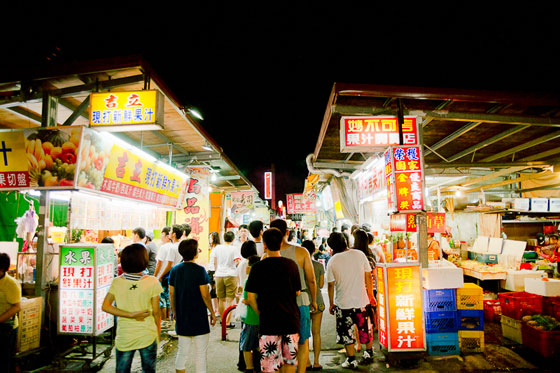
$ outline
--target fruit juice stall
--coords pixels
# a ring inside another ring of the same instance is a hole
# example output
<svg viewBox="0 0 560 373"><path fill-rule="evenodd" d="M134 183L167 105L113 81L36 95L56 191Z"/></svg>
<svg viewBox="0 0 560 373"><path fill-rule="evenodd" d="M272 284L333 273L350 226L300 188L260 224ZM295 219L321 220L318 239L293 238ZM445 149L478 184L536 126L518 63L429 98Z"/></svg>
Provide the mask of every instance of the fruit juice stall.
<svg viewBox="0 0 560 373"><path fill-rule="evenodd" d="M23 241L21 252L17 252L16 277L22 282L24 295L34 295L48 299L46 307L49 311L45 318L45 322L55 322L60 335L78 335L91 337L92 345L73 352L75 356L66 355L66 359L75 359L87 352L92 355L91 360L98 356L96 349L97 338L113 326L112 317L101 311L101 303L113 279L115 262L115 246L98 244L105 235L121 234L120 246L124 245L132 229L138 226L157 231L172 220L172 212L182 207L189 179L187 175L154 159L111 134L84 127L58 127L27 130L0 130L0 138L5 154L0 172L0 186L6 198L23 199L30 204L17 228ZM52 216L53 204L67 211L63 217ZM39 195L39 207L32 198ZM36 333L42 328L39 321ZM38 339L34 347L39 347Z"/></svg>

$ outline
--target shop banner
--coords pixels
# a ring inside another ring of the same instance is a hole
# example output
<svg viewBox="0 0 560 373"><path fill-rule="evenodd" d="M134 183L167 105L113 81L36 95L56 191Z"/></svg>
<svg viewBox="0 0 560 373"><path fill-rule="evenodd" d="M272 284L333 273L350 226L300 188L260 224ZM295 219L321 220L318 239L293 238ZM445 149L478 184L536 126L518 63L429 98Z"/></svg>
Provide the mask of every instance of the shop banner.
<svg viewBox="0 0 560 373"><path fill-rule="evenodd" d="M387 181L388 188L391 187L389 202L389 209L401 212L419 212L424 210L424 183L423 158L420 146L407 147L398 146L396 147L390 147L385 154L385 158Z"/></svg>
<svg viewBox="0 0 560 373"><path fill-rule="evenodd" d="M389 211L395 211L395 201L396 199L394 189L393 165L393 161L391 149L390 148L385 151L384 156L384 171L386 183L387 193L387 197L388 207Z"/></svg>
<svg viewBox="0 0 560 373"><path fill-rule="evenodd" d="M303 194L305 199L313 198L314 197L315 198L318 193L317 189L318 187L318 183L320 179L320 175L316 174L310 174L305 180L304 188L304 192Z"/></svg>
<svg viewBox="0 0 560 373"><path fill-rule="evenodd" d="M265 199L267 200L271 200L272 198L272 191L273 187L272 182L272 172L265 172L264 175L264 191Z"/></svg>
<svg viewBox="0 0 560 373"><path fill-rule="evenodd" d="M315 205L316 199L315 195L310 196L310 198L305 199L302 193L297 193L293 194L286 194L287 200L287 214L314 214L316 211L316 207Z"/></svg>
<svg viewBox="0 0 560 373"><path fill-rule="evenodd" d="M416 214L395 214L390 216L390 232L417 232L416 218ZM445 233L445 213L437 213L427 212L427 233Z"/></svg>
<svg viewBox="0 0 560 373"><path fill-rule="evenodd" d="M379 342L386 350L388 347L388 342L387 338L388 334L387 325L387 307L386 298L387 300L384 272L386 269L379 266L376 268L377 272L377 293L378 315L378 334Z"/></svg>
<svg viewBox="0 0 560 373"><path fill-rule="evenodd" d="M445 213L428 213L427 216L427 229L428 233L445 233Z"/></svg>
<svg viewBox="0 0 560 373"><path fill-rule="evenodd" d="M76 161L83 127L55 127L53 128L46 128L19 130L0 130L0 190L45 189L72 189L74 185Z"/></svg>
<svg viewBox="0 0 560 373"><path fill-rule="evenodd" d="M380 268L384 273L384 281L385 290L383 295L386 306L384 311L387 322L386 326L388 333L387 340L389 352L421 351L425 350L424 318L422 297L420 268L419 264L410 264L380 264Z"/></svg>
<svg viewBox="0 0 560 373"><path fill-rule="evenodd" d="M255 213L253 220L260 220L262 223L267 225L270 224L270 212L268 208L269 207L259 207L254 210L254 215Z"/></svg>
<svg viewBox="0 0 560 373"><path fill-rule="evenodd" d="M187 183L186 176L178 171L174 172L162 164L148 160L140 155L135 154L131 149L127 149L125 144L118 143L112 138L90 129L85 129L84 137L79 152L79 166L78 187L88 189L122 197L161 205L174 208L181 208Z"/></svg>
<svg viewBox="0 0 560 373"><path fill-rule="evenodd" d="M303 215L301 224L303 229L307 230L311 230L315 228L316 224L316 215L312 214L309 215Z"/></svg>
<svg viewBox="0 0 560 373"><path fill-rule="evenodd" d="M210 172L206 167L189 167L188 172L190 176L184 206L182 210L176 212L176 224L189 224L191 228L191 234L187 237L197 240L201 251L199 255L199 263L204 264L208 262L209 258L209 244L208 239L210 234L209 229L210 212L209 179Z"/></svg>
<svg viewBox="0 0 560 373"><path fill-rule="evenodd" d="M359 189L358 187L359 199L361 200L368 199L366 198L372 199L375 193L380 191L386 187L386 180L384 176L384 171L382 165L380 167L374 168L367 170L362 173L358 179Z"/></svg>
<svg viewBox="0 0 560 373"><path fill-rule="evenodd" d="M231 195L231 210L232 214L244 214L251 213L254 208L254 204L255 192L232 192Z"/></svg>
<svg viewBox="0 0 560 373"><path fill-rule="evenodd" d="M382 152L389 146L400 145L399 133L399 129L397 117L387 116L376 116L372 117L362 116L342 116L340 122L340 152L344 153L353 152ZM417 118L413 116L405 116L402 128L403 134L403 144L408 146L419 145L418 140L419 139L418 132Z"/></svg>
<svg viewBox="0 0 560 373"><path fill-rule="evenodd" d="M113 316L102 311L102 304L113 280L114 274L114 245L103 244L90 246L76 245L61 246L60 251L59 296L59 311L58 334L99 335L115 325Z"/></svg>
<svg viewBox="0 0 560 373"><path fill-rule="evenodd" d="M163 125L164 109L164 99L162 93L156 90L144 90L142 91L108 92L98 93L92 93L90 97L90 125L93 127L102 127L106 129L113 126L122 131L120 127L125 126L129 129L146 130L146 125L158 125L160 129Z"/></svg>

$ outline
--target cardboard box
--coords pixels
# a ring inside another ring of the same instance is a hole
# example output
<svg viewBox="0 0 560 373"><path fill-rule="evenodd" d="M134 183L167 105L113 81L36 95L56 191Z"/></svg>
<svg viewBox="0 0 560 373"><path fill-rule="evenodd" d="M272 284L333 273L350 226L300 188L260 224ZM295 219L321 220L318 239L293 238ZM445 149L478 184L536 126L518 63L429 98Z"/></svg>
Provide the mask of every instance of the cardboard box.
<svg viewBox="0 0 560 373"><path fill-rule="evenodd" d="M548 297L555 296L560 296L560 280L552 279L548 279L548 281L544 281L540 278L525 278L525 291L529 293Z"/></svg>
<svg viewBox="0 0 560 373"><path fill-rule="evenodd" d="M513 210L529 211L530 205L530 199L528 198L514 198L513 205Z"/></svg>
<svg viewBox="0 0 560 373"><path fill-rule="evenodd" d="M549 198L549 211L552 212L560 212L560 198Z"/></svg>
<svg viewBox="0 0 560 373"><path fill-rule="evenodd" d="M40 347L40 339L42 319L42 305L43 301L42 297L33 297L35 298L21 299L21 310L18 315L19 324L16 347L16 351L21 353L27 351Z"/></svg>
<svg viewBox="0 0 560 373"><path fill-rule="evenodd" d="M548 198L531 198L531 211L536 212L548 212L549 210L548 201L549 203Z"/></svg>

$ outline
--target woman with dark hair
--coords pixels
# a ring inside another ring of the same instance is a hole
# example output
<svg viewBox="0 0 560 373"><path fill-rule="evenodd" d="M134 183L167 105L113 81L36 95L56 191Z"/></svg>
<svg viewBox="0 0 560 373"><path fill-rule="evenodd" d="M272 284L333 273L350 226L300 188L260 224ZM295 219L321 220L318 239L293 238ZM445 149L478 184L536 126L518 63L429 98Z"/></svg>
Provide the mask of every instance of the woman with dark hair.
<svg viewBox="0 0 560 373"><path fill-rule="evenodd" d="M188 239L180 243L179 248L183 261L172 268L169 278L170 299L172 308L176 319L176 332L179 339L175 367L177 372L185 372L186 366L191 345L194 345L195 365L196 372L207 372L207 353L210 331L210 325L215 326L216 319L212 305L208 287L209 279L204 267L194 263L200 252L197 241L193 239ZM207 317L210 313L210 323Z"/></svg>
<svg viewBox="0 0 560 373"><path fill-rule="evenodd" d="M133 244L124 248L121 252L121 264L124 274L115 278L103 302L102 310L119 317L115 342L116 348L117 372L130 372L132 361L136 350L140 352L143 372L155 372L157 352L157 344L160 333L160 318L159 296L163 289L158 280L153 276L146 275L142 273L148 265L148 254L144 246L140 244Z"/></svg>

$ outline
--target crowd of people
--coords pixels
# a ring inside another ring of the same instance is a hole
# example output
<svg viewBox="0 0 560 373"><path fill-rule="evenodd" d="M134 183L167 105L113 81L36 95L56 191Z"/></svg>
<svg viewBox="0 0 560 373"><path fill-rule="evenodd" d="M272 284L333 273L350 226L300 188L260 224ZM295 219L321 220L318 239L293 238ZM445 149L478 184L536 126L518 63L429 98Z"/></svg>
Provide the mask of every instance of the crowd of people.
<svg viewBox="0 0 560 373"><path fill-rule="evenodd" d="M237 327L230 317L242 319L237 370L248 372L302 372L322 369L320 363L322 318L325 310L336 316L336 342L342 344L347 357L341 367L355 369L361 364L370 364L374 361L372 348L376 311L374 270L377 263L385 261L382 253L372 249L373 236L364 226L342 227L342 232L334 232L327 238L308 240L289 229L285 220L275 219L266 227L259 220L240 226L237 232L212 233L209 238L210 255L206 268L196 263L200 253L199 242L189 238L190 225L175 225L161 229L161 247L155 245L153 233L140 228L132 230L132 243L118 252L115 277L101 308L116 317L117 330L115 344L118 373L130 371L134 353L139 351L143 372L154 372L156 367L157 347L163 329L167 329L170 336L178 338L178 348L175 364L176 372L184 372L190 355L194 353L194 365L197 372L207 372L207 354L211 326L224 323L229 328ZM14 315L20 302L6 273L9 260L1 256L0 272L0 326L8 325L11 339L18 325ZM361 361L356 360L356 351L360 351L361 343L365 345ZM328 305L321 291L327 283ZM237 305L236 314L227 311L233 304ZM110 243L112 239L106 238L103 242ZM310 336L314 342L309 346Z"/></svg>

